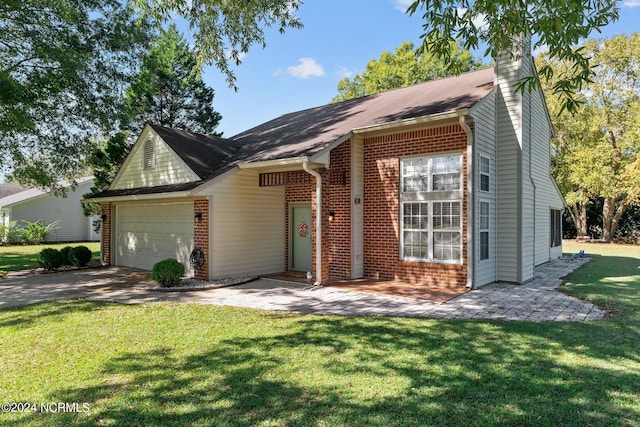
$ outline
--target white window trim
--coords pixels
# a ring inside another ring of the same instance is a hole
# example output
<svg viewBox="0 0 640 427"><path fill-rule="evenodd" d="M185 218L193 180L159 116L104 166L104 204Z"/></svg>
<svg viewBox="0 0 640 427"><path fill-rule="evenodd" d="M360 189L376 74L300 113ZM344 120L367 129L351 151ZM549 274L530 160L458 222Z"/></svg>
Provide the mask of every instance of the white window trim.
<svg viewBox="0 0 640 427"><path fill-rule="evenodd" d="M463 155L459 152L447 152L434 155L430 154L417 156L413 156L400 159L400 181L399 186L400 190L399 217L400 251L399 256L400 260L405 261L461 265L464 261L463 248L463 227L465 215L463 207L464 176L463 163ZM433 187L433 175L432 160L429 164L428 185L429 191L425 191L408 193L404 193L404 161L425 158L431 159L449 156L459 156L461 165L460 170L460 189L454 190L431 190ZM433 229L433 203L446 203L448 202L459 202L460 206L460 223L459 230L448 230L448 232L456 232L460 234L460 245L459 243L460 256L460 260L444 260L434 259L434 233L438 231ZM426 203L428 207L428 258L412 257L408 257L404 255L405 250L404 239L405 230L404 223L404 208L406 203Z"/></svg>
<svg viewBox="0 0 640 427"><path fill-rule="evenodd" d="M492 260L491 254L491 200L482 199L478 201L478 260L481 264ZM480 237L484 231L485 232L488 233L488 257L484 259L481 258L481 241ZM484 202L488 205L488 228L482 228L481 223L481 207Z"/></svg>
<svg viewBox="0 0 640 427"><path fill-rule="evenodd" d="M492 162L490 157L486 155L480 154L479 157L478 168L479 176L478 185L478 189L480 192L487 193L491 192L491 162ZM489 189L484 191L482 188L482 176L484 175L488 177ZM487 160L489 167L488 173L482 173L482 162L483 158Z"/></svg>

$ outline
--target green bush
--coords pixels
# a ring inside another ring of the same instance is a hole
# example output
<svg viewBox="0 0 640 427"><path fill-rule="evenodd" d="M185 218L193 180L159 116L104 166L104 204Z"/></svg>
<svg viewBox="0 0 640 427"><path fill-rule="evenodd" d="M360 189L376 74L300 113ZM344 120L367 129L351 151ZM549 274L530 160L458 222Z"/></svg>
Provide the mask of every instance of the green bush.
<svg viewBox="0 0 640 427"><path fill-rule="evenodd" d="M172 287L177 285L180 283L181 279L185 272L184 265L174 259L169 258L154 264L151 274L151 279L159 283L163 287Z"/></svg>
<svg viewBox="0 0 640 427"><path fill-rule="evenodd" d="M0 244L4 244L9 245L23 242L22 239L23 230L17 226L17 221L11 221L7 223L4 223L4 218L0 218Z"/></svg>
<svg viewBox="0 0 640 427"><path fill-rule="evenodd" d="M59 228L59 221L55 221L47 225L43 224L41 220L33 222L25 220L21 220L26 224L22 230L22 237L25 243L34 244L39 244L45 241L48 235L53 231Z"/></svg>
<svg viewBox="0 0 640 427"><path fill-rule="evenodd" d="M60 251L63 257L63 265L72 265L73 263L71 256L71 252L72 252L74 248L70 246L66 246L59 250Z"/></svg>
<svg viewBox="0 0 640 427"><path fill-rule="evenodd" d="M48 270L55 270L63 265L63 257L62 253L58 250L53 248L45 248L40 251L39 256L39 262L42 267Z"/></svg>
<svg viewBox="0 0 640 427"><path fill-rule="evenodd" d="M84 266L91 260L92 254L91 250L84 246L78 246L71 249L70 253L70 257L71 263L75 266L80 267Z"/></svg>

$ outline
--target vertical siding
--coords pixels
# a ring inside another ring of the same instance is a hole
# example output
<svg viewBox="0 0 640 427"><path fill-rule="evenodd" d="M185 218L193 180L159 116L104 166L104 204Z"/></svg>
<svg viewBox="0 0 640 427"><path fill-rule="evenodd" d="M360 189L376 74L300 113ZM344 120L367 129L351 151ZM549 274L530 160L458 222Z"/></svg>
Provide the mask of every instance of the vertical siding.
<svg viewBox="0 0 640 427"><path fill-rule="evenodd" d="M496 151L495 102L496 96L495 92L473 108L471 114L474 120L475 171L474 176L475 187L474 212L474 238L476 243L474 247L475 253L475 287L496 281L497 250L496 239ZM480 261L480 252L479 207L481 201L489 202L490 206L489 259ZM490 158L490 175L489 192L480 191L480 155Z"/></svg>
<svg viewBox="0 0 640 427"><path fill-rule="evenodd" d="M59 221L59 228L47 236L47 242L72 241L85 241L90 239L90 224L94 218L84 216L81 204L83 194L87 193L92 185L92 181L88 181L78 185L75 190L67 192L66 197L56 197L47 194L13 206L10 219L18 221L18 225L24 225L20 220L35 221L41 220L45 224L49 224L55 221Z"/></svg>
<svg viewBox="0 0 640 427"><path fill-rule="evenodd" d="M351 248L352 264L352 278L360 278L364 276L364 242L363 238L364 228L363 204L364 200L364 148L362 139L356 137L353 142L352 153L352 166L351 177L352 175L351 192L352 216L351 220L352 228L351 232L352 250ZM355 202L359 199L359 203Z"/></svg>
<svg viewBox="0 0 640 427"><path fill-rule="evenodd" d="M122 189L146 187L191 182L199 180L199 178L163 141L156 133L149 129L143 133L133 148L117 177L110 187L112 189ZM149 138L155 142L155 168L144 169L144 144Z"/></svg>
<svg viewBox="0 0 640 427"><path fill-rule="evenodd" d="M216 278L283 272L285 264L285 187L259 187L258 182L259 172L251 170L242 170L214 185L211 191L212 196L212 246L212 253L210 257L210 278Z"/></svg>
<svg viewBox="0 0 640 427"><path fill-rule="evenodd" d="M497 189L497 280L513 282L518 282L520 275L520 200L521 194L520 189L522 180L521 167L522 130L520 125L521 119L521 95L515 91L514 85L520 77L520 61L502 57L497 60L496 65L498 87L496 95L496 137Z"/></svg>

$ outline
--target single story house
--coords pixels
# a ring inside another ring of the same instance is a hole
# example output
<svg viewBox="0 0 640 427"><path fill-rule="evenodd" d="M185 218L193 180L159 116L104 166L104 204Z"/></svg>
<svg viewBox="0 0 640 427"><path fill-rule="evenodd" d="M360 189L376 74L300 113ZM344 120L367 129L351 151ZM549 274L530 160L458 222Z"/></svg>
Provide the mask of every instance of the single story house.
<svg viewBox="0 0 640 427"><path fill-rule="evenodd" d="M68 188L64 196L58 196L36 188L26 188L0 199L0 222L7 224L12 221L17 221L17 226L23 226L22 221L41 221L44 225L58 221L58 228L50 233L47 238L46 242L89 241L99 241L100 235L94 230L93 221L97 219L84 216L81 202L84 194L88 193L93 184L93 176L78 180L76 188L72 188L70 183L61 184Z"/></svg>
<svg viewBox="0 0 640 427"><path fill-rule="evenodd" d="M536 72L527 43L523 43L522 55L503 55L492 67L382 93L287 114L227 139L213 137L147 124L109 188L88 201L101 203L103 215L102 243L105 263L150 269L154 263L170 256L183 262L195 277L205 279L296 271L311 272L317 284L333 279L375 278L403 281L419 286L474 287L497 281L523 283L533 278L534 267L562 255L560 221L564 201L550 173L550 142L553 132L543 95L539 89L522 93L515 90L518 79ZM188 261L195 247L204 258L192 268Z"/></svg>

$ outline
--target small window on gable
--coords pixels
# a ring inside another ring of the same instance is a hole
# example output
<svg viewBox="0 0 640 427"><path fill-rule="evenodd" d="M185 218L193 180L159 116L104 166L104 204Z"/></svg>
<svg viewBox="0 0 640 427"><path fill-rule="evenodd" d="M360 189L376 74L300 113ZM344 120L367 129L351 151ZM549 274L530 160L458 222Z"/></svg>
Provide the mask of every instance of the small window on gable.
<svg viewBox="0 0 640 427"><path fill-rule="evenodd" d="M480 172L480 190L486 192L490 192L490 160L488 157L480 156L479 168Z"/></svg>
<svg viewBox="0 0 640 427"><path fill-rule="evenodd" d="M144 147L144 169L149 169L155 167L155 143L150 139L145 142Z"/></svg>

